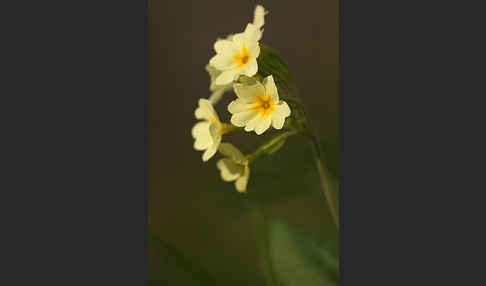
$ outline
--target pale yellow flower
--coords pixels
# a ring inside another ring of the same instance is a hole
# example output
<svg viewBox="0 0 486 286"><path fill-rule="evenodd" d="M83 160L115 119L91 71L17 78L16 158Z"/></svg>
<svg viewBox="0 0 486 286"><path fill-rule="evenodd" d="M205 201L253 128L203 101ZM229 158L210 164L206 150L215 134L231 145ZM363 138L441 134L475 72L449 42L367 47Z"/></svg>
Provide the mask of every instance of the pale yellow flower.
<svg viewBox="0 0 486 286"><path fill-rule="evenodd" d="M226 131L225 124L221 123L217 114L209 100L205 99L200 99L198 108L195 111L195 118L203 120L197 123L196 123L191 132L194 139L195 139L194 146L195 149L200 151L205 150L202 156L202 160L205 161L209 160L217 151L223 135Z"/></svg>
<svg viewBox="0 0 486 286"><path fill-rule="evenodd" d="M214 47L216 54L208 63L222 73L216 78L215 83L217 85L224 85L229 84L235 80L238 75L242 75L252 76L256 74L258 70L258 66L256 60L260 53L260 49L258 41L261 34L259 29L254 24L249 23L244 32L233 35L226 39L220 39L215 42Z"/></svg>
<svg viewBox="0 0 486 286"><path fill-rule="evenodd" d="M221 159L217 162L217 167L220 171L221 176L223 180L228 182L235 181L235 187L238 192L246 192L246 190L250 174L249 163L246 157L235 147L231 144L227 143L221 143L219 147L219 152L225 156L225 158Z"/></svg>
<svg viewBox="0 0 486 286"><path fill-rule="evenodd" d="M218 39L214 45L214 48L217 54L210 60L210 66L219 72L213 80L214 71L209 71L211 75L211 87L228 85L233 81L237 79L238 75L246 75L251 77L257 73L258 67L256 60L258 58L260 50L258 41L262 38L265 13L269 13L260 5L256 5L254 12L253 23L249 23L243 33L231 34L225 39ZM217 102L223 93L221 88L211 89L213 93L210 98L212 102Z"/></svg>
<svg viewBox="0 0 486 286"><path fill-rule="evenodd" d="M232 114L231 121L232 124L239 127L245 127L245 131L254 131L259 135L268 129L271 125L276 129L280 129L283 127L286 117L290 116L291 110L285 101L279 100L278 92L272 76L271 75L264 79L263 84L257 81L254 85L248 85L237 83L234 84L234 90L238 98L228 105L228 111Z"/></svg>

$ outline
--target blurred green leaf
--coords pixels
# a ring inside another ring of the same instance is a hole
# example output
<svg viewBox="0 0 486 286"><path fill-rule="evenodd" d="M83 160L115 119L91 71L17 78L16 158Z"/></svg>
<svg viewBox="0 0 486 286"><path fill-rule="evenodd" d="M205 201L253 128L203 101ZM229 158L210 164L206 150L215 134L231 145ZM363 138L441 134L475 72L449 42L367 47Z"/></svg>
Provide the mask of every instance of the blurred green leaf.
<svg viewBox="0 0 486 286"><path fill-rule="evenodd" d="M333 286L338 285L338 262L329 249L330 245L323 241L314 234L308 233L288 224L282 223L276 223L271 225L269 238L270 242L270 254L275 275L282 286L298 286L302 285L309 286Z"/></svg>
<svg viewBox="0 0 486 286"><path fill-rule="evenodd" d="M194 285L215 286L219 285L214 278L201 267L195 263L190 261L176 248L154 235L149 235L149 248L151 252L155 254L156 258L161 260L169 269L169 272L178 272L179 276L183 277L184 285ZM152 286L159 285L166 285L164 281L157 281L153 280L148 283ZM149 275L151 278L153 275Z"/></svg>
<svg viewBox="0 0 486 286"><path fill-rule="evenodd" d="M258 58L257 57L258 71L257 76L263 78L272 75L276 84L285 86L290 92L291 89L290 84L293 83L293 79L289 70L289 68L285 61L279 56L277 52L268 46L261 43L260 48L260 54Z"/></svg>

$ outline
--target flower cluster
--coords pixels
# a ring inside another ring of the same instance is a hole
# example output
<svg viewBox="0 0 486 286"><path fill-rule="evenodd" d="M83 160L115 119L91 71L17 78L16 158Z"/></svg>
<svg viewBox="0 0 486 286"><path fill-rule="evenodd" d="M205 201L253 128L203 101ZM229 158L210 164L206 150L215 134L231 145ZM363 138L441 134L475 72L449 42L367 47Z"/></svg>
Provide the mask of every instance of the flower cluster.
<svg viewBox="0 0 486 286"><path fill-rule="evenodd" d="M229 35L224 39L218 39L214 45L215 55L210 59L206 69L210 76L211 81L210 88L211 94L208 99L201 98L195 111L195 117L199 120L192 129L192 135L194 139L194 149L204 151L201 158L205 163L219 151L225 157L217 162L217 166L224 181L234 181L237 192L246 192L250 171L249 165L262 154L261 150L246 156L234 146L228 143L222 143L223 135L233 131L255 132L258 136L272 127L276 129L282 129L286 120L291 114L291 110L288 104L279 97L278 89L272 74L267 73L262 75L259 71L259 64L258 60L261 53L261 46L260 41L263 34L264 17L267 12L259 4L255 9L253 22L247 24L243 32ZM225 93L232 90L237 97L226 107L231 114L231 123L222 123L213 107ZM275 142L280 147L283 142Z"/></svg>

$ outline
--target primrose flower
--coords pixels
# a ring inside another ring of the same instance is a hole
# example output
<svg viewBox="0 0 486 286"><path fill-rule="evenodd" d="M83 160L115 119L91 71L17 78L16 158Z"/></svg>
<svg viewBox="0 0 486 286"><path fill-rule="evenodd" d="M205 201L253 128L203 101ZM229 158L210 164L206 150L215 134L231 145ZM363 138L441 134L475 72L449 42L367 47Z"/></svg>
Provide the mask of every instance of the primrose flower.
<svg viewBox="0 0 486 286"><path fill-rule="evenodd" d="M249 23L244 32L232 35L226 39L220 39L215 42L214 47L216 54L212 59L211 57L209 64L221 72L215 81L215 85L223 85L230 84L239 75L244 74L242 75L252 76L256 74L258 70L258 66L256 60L260 53L260 49L258 41L261 34L260 30L253 24Z"/></svg>
<svg viewBox="0 0 486 286"><path fill-rule="evenodd" d="M271 75L264 79L263 84L257 81L256 84L250 85L235 83L233 87L238 98L228 105L228 111L232 114L231 121L232 124L239 127L244 127L245 131L254 131L259 135L268 129L271 125L276 129L282 129L286 117L290 116L291 110L285 101L279 100L277 88Z"/></svg>
<svg viewBox="0 0 486 286"><path fill-rule="evenodd" d="M235 187L238 192L246 192L247 185L250 173L249 162L245 156L235 147L231 144L227 143L221 143L219 147L219 152L225 156L225 158L221 159L217 162L217 167L220 171L222 179L228 182L235 181Z"/></svg>
<svg viewBox="0 0 486 286"><path fill-rule="evenodd" d="M195 140L194 144L194 148L200 151L205 150L202 156L202 160L205 161L209 160L217 151L222 139L222 135L229 131L227 124L221 123L218 116L209 100L205 99L200 99L198 108L195 111L195 118L203 120L195 124L195 125L192 129L192 135Z"/></svg>
<svg viewBox="0 0 486 286"><path fill-rule="evenodd" d="M210 90L212 93L210 97L209 96L209 100L213 105L217 103L221 98L225 92L232 90L232 85L231 83L224 85L217 85L215 82L216 78L221 74L221 71L220 71L208 64L206 67L205 67L210 76Z"/></svg>

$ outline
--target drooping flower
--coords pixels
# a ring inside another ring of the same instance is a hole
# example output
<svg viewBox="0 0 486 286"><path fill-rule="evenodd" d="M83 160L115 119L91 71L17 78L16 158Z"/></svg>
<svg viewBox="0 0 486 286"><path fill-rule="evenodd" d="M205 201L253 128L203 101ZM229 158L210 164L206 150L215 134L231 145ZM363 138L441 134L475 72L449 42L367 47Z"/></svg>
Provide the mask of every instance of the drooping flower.
<svg viewBox="0 0 486 286"><path fill-rule="evenodd" d="M212 93L209 98L209 100L213 105L217 103L220 100L224 93L233 89L231 83L224 85L217 85L215 82L216 78L221 74L221 71L220 71L208 64L206 67L205 67L210 76L210 90Z"/></svg>
<svg viewBox="0 0 486 286"><path fill-rule="evenodd" d="M279 99L277 88L271 75L264 79L263 84L257 81L255 85L248 85L237 83L234 84L234 90L238 98L228 105L228 111L232 114L231 121L232 124L239 127L244 127L245 131L254 131L259 135L268 129L271 125L276 129L282 129L286 117L290 116L291 110L285 101Z"/></svg>
<svg viewBox="0 0 486 286"><path fill-rule="evenodd" d="M235 181L235 187L238 192L246 192L247 185L250 173L249 162L245 156L235 147L231 144L227 143L221 143L219 147L219 152L225 156L225 158L221 159L217 162L217 167L220 171L221 176L223 180L228 182Z"/></svg>
<svg viewBox="0 0 486 286"><path fill-rule="evenodd" d="M256 74L258 70L258 66L256 60L260 53L260 49L258 41L261 34L260 30L253 24L249 23L243 33L235 34L226 39L220 39L215 42L214 47L216 54L212 59L211 57L209 64L221 72L217 77L215 81L215 85L224 85L229 84L236 79L238 75L242 75L252 76Z"/></svg>
<svg viewBox="0 0 486 286"><path fill-rule="evenodd" d="M217 114L209 100L205 99L200 99L198 108L195 111L195 118L203 120L197 123L196 123L191 132L194 139L195 139L194 146L195 149L200 151L205 150L202 156L202 160L205 161L209 160L217 151L222 139L222 135L228 131L226 124L221 123Z"/></svg>

